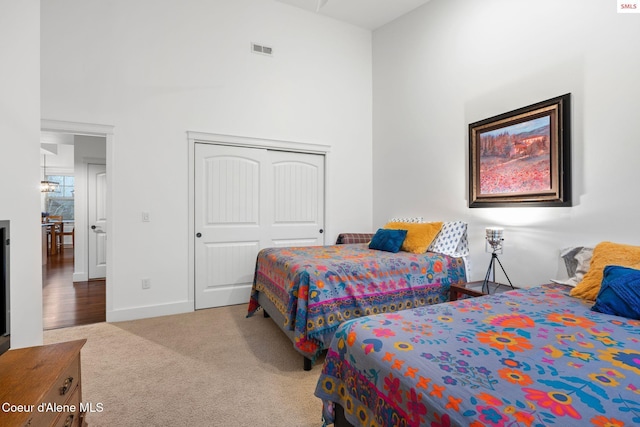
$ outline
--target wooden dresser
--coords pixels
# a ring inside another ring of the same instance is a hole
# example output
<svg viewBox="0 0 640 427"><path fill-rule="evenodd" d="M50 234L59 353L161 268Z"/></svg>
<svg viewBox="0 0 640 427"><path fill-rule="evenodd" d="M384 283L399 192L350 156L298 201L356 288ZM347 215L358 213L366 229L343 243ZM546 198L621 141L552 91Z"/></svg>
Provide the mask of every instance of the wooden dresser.
<svg viewBox="0 0 640 427"><path fill-rule="evenodd" d="M25 426L36 427L44 426L69 427L87 426L81 406L82 398L80 352L86 340L79 340L49 345L10 350L0 356L0 419L0 426L15 427Z"/></svg>

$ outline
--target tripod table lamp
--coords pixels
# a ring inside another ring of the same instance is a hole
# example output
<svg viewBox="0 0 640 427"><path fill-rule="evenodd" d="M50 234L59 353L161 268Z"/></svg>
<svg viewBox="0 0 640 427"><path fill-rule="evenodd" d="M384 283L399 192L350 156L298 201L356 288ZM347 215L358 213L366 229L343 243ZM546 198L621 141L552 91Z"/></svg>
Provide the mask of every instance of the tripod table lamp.
<svg viewBox="0 0 640 427"><path fill-rule="evenodd" d="M486 293L490 293L489 284L491 282L495 283L495 263L497 262L504 274L511 288L515 290L504 268L497 255L503 253L504 229L500 227L489 227L485 229L486 235L485 251L491 253L491 260L483 282L482 291Z"/></svg>

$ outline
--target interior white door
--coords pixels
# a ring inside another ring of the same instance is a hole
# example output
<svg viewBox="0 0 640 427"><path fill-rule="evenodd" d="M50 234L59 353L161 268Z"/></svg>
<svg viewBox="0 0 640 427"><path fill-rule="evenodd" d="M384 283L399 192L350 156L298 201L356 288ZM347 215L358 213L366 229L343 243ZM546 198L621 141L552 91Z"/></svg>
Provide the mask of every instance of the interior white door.
<svg viewBox="0 0 640 427"><path fill-rule="evenodd" d="M205 144L195 144L195 309L246 303L249 299L257 254L263 247L323 244L324 192L324 155L278 152L264 149Z"/></svg>
<svg viewBox="0 0 640 427"><path fill-rule="evenodd" d="M107 233L106 198L107 192L106 169L106 165L92 164L88 164L88 223L90 227L88 235L88 243L89 279L103 278L106 277L106 247Z"/></svg>
<svg viewBox="0 0 640 427"><path fill-rule="evenodd" d="M269 246L273 247L290 246L303 246L322 245L324 241L324 156L309 154L279 151L268 151L269 157L272 182L270 194L272 201L269 206L273 213L268 216L270 223L270 229L266 230L269 238Z"/></svg>
<svg viewBox="0 0 640 427"><path fill-rule="evenodd" d="M261 208L261 199L266 191L267 183L266 167L267 151L265 150L204 144L195 144L195 225L196 235L195 261L196 265L195 280L196 284L195 309L238 304L248 301L256 255L263 245L261 227L265 222L266 211Z"/></svg>

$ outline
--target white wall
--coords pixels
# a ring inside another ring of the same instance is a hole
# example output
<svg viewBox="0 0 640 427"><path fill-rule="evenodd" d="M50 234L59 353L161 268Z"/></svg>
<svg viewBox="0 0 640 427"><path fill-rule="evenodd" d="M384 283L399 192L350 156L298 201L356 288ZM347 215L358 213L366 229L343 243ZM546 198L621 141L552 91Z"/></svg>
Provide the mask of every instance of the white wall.
<svg viewBox="0 0 640 427"><path fill-rule="evenodd" d="M46 172L48 175L59 174L66 175L71 174L72 176L74 169L74 146L71 144L56 144L55 150L57 154L45 153L41 153L41 165L43 169L42 172L44 175L44 170L45 154L46 156Z"/></svg>
<svg viewBox="0 0 640 427"><path fill-rule="evenodd" d="M0 56L2 63L0 70L0 150L0 220L10 220L10 264L11 346L17 348L41 344L43 337L40 208L39 183L40 179L39 156L40 148L39 45L40 0L0 0Z"/></svg>
<svg viewBox="0 0 640 427"><path fill-rule="evenodd" d="M505 251L501 259L514 284L526 286L542 283L561 274L558 255L561 248L573 245L592 245L605 240L640 245L640 232L637 217L640 205L635 186L640 180L640 145L637 140L640 111L640 14L616 14L616 1L588 0L524 0L516 2L509 0L433 0L416 11L374 32L373 38L374 122L374 226L379 226L392 215L420 214L431 220L463 219L468 221L473 270L472 279L483 279L490 257L484 250L484 227L494 225L505 226ZM573 208L467 208L468 124L560 95L572 92L572 118Z"/></svg>
<svg viewBox="0 0 640 427"><path fill-rule="evenodd" d="M332 146L328 181L327 242L343 231L369 231L372 226L372 152L371 33L277 2L258 0L152 0L89 2L82 0L63 0L42 3L42 117L46 119L114 125L112 148L107 147L107 167L112 198L109 243L113 248L110 262L112 277L108 277L107 320L115 320L184 311L194 306L188 299L188 197L187 130L328 145ZM273 47L273 58L250 53L251 41ZM151 278L151 289L142 291L140 284L143 277ZM151 223L141 223L142 211L151 213Z"/></svg>

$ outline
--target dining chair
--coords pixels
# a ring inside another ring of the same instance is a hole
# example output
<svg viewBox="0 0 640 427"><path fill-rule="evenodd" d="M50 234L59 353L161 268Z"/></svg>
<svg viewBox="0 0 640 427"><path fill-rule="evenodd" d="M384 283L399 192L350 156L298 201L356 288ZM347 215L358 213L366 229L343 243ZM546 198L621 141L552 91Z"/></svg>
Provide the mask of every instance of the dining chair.
<svg viewBox="0 0 640 427"><path fill-rule="evenodd" d="M47 216L47 223L51 224L47 230L47 242L48 252L52 255L57 253L57 249L59 245L62 246L62 237L63 229L62 216L52 215Z"/></svg>
<svg viewBox="0 0 640 427"><path fill-rule="evenodd" d="M70 231L65 230L65 225L66 224L62 223L62 231L60 234L60 243L61 247L63 247L64 241L64 236L71 236L72 246L73 248L75 245L75 228L73 225Z"/></svg>

